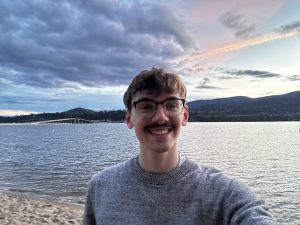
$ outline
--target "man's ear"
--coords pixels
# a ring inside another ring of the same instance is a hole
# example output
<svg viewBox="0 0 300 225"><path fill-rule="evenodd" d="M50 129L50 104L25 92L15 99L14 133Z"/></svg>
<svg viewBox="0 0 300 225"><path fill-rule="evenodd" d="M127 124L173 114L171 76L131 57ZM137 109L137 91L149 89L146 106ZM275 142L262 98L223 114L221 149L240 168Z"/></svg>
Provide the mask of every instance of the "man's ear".
<svg viewBox="0 0 300 225"><path fill-rule="evenodd" d="M183 109L183 115L182 122L182 126L186 126L188 122L189 114L189 109L187 105L185 105Z"/></svg>
<svg viewBox="0 0 300 225"><path fill-rule="evenodd" d="M133 123L131 121L131 112L128 110L126 110L125 113L125 121L126 123L128 128L131 129L133 128Z"/></svg>

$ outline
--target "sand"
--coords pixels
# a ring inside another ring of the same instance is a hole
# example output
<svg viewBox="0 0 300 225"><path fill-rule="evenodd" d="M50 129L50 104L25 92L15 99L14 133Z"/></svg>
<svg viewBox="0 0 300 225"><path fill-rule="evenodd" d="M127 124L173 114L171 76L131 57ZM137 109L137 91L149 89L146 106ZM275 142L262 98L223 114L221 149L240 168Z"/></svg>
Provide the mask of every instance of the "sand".
<svg viewBox="0 0 300 225"><path fill-rule="evenodd" d="M83 206L74 204L64 203L41 199L37 198L33 198L13 193L6 193L0 192L0 225L37 225L44 224L72 224L78 225L82 223Z"/></svg>

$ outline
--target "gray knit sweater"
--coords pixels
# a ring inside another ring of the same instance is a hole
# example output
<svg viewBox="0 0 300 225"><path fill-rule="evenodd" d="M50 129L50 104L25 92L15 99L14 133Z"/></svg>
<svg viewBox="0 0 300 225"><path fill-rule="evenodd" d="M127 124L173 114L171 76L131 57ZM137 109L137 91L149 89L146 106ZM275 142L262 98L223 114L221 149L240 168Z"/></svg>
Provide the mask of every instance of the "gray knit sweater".
<svg viewBox="0 0 300 225"><path fill-rule="evenodd" d="M275 223L267 212L263 202L257 198L253 192L246 186L238 181L226 175L217 169L204 166L199 166L188 159L179 168L167 173L150 173L145 171L139 166L138 157L134 158L115 166L103 170L94 176L90 182L86 198L86 203L84 215L84 224L89 225L93 224L102 225L192 225L275 225Z"/></svg>

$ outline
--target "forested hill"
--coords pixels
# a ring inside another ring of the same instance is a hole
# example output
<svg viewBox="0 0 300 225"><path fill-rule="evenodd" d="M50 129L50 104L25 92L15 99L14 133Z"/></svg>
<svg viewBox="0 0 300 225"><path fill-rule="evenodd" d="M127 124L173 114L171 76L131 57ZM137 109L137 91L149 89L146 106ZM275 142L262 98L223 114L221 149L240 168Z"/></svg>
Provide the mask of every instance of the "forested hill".
<svg viewBox="0 0 300 225"><path fill-rule="evenodd" d="M190 109L191 115L191 121L273 121L300 120L300 91L297 91L286 94L255 98L251 98L242 96L233 97L208 100L199 100L193 101L188 103Z"/></svg>
<svg viewBox="0 0 300 225"><path fill-rule="evenodd" d="M241 96L208 100L199 100L188 102L188 105L190 109L190 116L189 121L203 121L207 122L224 121L300 121L300 91L296 91L287 94L270 96L257 98L252 98ZM69 118L80 118L97 122L124 122L125 112L124 110L101 111L95 111L88 109L80 108L76 108L65 112L49 113L44 113L27 115L10 117L0 117L0 123L24 123Z"/></svg>

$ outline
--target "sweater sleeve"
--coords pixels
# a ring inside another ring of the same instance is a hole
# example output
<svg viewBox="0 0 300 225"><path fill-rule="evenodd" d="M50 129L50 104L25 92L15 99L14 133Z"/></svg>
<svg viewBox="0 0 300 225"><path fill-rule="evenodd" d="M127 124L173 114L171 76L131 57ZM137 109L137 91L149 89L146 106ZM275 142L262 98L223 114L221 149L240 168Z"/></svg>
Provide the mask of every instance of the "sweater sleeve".
<svg viewBox="0 0 300 225"><path fill-rule="evenodd" d="M95 214L94 207L94 203L93 199L95 199L95 190L93 184L92 186L92 181L91 181L88 186L86 197L84 213L83 218L83 225L96 225Z"/></svg>
<svg viewBox="0 0 300 225"><path fill-rule="evenodd" d="M227 209L228 215L227 213L228 224L233 225L274 225L276 224L269 213L268 214L268 209L263 200L257 198L254 192L246 185L236 180L232 180L229 186L228 197L225 206Z"/></svg>

